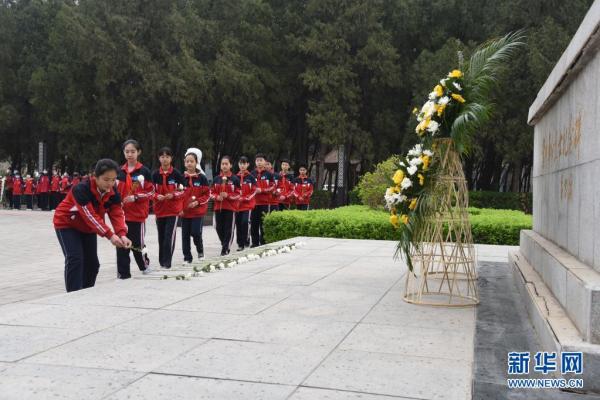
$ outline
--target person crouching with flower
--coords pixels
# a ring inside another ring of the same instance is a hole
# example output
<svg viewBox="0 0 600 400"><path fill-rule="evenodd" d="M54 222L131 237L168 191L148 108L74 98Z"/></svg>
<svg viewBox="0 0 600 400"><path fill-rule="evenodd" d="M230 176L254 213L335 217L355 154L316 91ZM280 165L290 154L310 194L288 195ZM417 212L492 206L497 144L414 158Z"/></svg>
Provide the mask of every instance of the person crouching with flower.
<svg viewBox="0 0 600 400"><path fill-rule="evenodd" d="M154 171L152 178L155 187L154 202L154 209L158 233L159 249L159 263L161 267L167 269L171 268L172 257L176 241L176 233L179 215L183 208L183 191L185 180L179 171L172 166L173 153L169 147L162 147L158 153L160 166L158 170Z"/></svg>
<svg viewBox="0 0 600 400"><path fill-rule="evenodd" d="M135 140L131 139L124 142L122 149L127 163L122 165L118 175L118 189L121 196L128 232L127 237L132 241L134 250L133 254L139 270L146 274L151 272L149 257L145 251L145 244L146 220L149 214L149 202L155 193L150 170L138 161L142 151L140 144ZM130 265L130 248L117 248L117 272L119 280L131 278Z"/></svg>
<svg viewBox="0 0 600 400"><path fill-rule="evenodd" d="M214 212L217 232L222 246L221 256L229 254L231 244L233 240L234 214L237 209L239 200L241 196L239 178L235 175L231 171L233 165L231 156L223 156L220 163L221 171L219 175L214 179L211 191L211 197L214 201Z"/></svg>
<svg viewBox="0 0 600 400"><path fill-rule="evenodd" d="M200 165L202 154L201 150L196 148L191 148L186 151L184 162L186 169L184 173L185 189L183 200L183 209L181 213L182 219L182 247L184 258L184 264L190 264L193 260L191 249L191 240L192 238L197 251L198 259L204 259L204 254L202 234L203 228L203 220L208 208L208 202L210 198L210 189L208 180Z"/></svg>
<svg viewBox="0 0 600 400"><path fill-rule="evenodd" d="M119 167L114 160L106 159L101 159L96 164L93 178L89 181L73 187L56 209L53 220L58 240L65 258L65 284L67 292L74 291L94 286L100 266L97 253L97 240L96 235L107 238L117 248L131 248L131 242L127 237L127 227L119 193L115 184ZM108 213L114 232L105 224L105 213Z"/></svg>

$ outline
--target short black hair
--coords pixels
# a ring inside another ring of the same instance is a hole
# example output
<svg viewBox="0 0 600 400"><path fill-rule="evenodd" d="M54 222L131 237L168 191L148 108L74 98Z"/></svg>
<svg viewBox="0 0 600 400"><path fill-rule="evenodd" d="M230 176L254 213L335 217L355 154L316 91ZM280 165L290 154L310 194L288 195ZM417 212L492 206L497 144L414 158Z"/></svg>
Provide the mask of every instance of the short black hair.
<svg viewBox="0 0 600 400"><path fill-rule="evenodd" d="M255 160L259 158L264 158L262 159L266 160L266 158L264 154L262 153L257 153L255 156Z"/></svg>
<svg viewBox="0 0 600 400"><path fill-rule="evenodd" d="M135 150L142 151L141 146L138 141L137 141L133 139L129 139L125 141L122 146L122 151L124 151L125 147L130 144L134 146L137 149Z"/></svg>
<svg viewBox="0 0 600 400"><path fill-rule="evenodd" d="M307 165L306 163L299 163L298 166L298 171L300 168L304 168L308 170Z"/></svg>
<svg viewBox="0 0 600 400"><path fill-rule="evenodd" d="M221 161L225 159L227 159L232 166L233 164L232 157L228 155L225 155L221 157Z"/></svg>
<svg viewBox="0 0 600 400"><path fill-rule="evenodd" d="M173 153L171 149L172 148L167 147L163 147L159 149L158 154L159 158L162 155L167 155L173 157Z"/></svg>
<svg viewBox="0 0 600 400"><path fill-rule="evenodd" d="M113 170L118 173L119 169L118 165L114 160L110 159L100 159L96 164L94 170L94 174L96 177L100 177L100 176L109 171Z"/></svg>
<svg viewBox="0 0 600 400"><path fill-rule="evenodd" d="M249 163L249 161L247 157L245 156L241 156L238 161L238 163Z"/></svg>
<svg viewBox="0 0 600 400"><path fill-rule="evenodd" d="M285 162L286 163L290 164L290 163L289 159L285 158L281 160L280 163L280 164Z"/></svg>

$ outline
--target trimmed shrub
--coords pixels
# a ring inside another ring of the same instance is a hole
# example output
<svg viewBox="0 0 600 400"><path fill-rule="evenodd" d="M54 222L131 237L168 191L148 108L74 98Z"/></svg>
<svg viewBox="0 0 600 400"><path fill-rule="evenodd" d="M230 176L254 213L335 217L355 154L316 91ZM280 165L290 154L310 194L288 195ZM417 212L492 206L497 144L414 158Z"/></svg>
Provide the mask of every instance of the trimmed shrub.
<svg viewBox="0 0 600 400"><path fill-rule="evenodd" d="M469 203L472 207L494 209L519 210L529 214L532 212L532 194L527 192L505 192L483 191L469 191Z"/></svg>
<svg viewBox="0 0 600 400"><path fill-rule="evenodd" d="M315 190L311 198L310 203L310 209L327 209L331 206L332 194L331 192L324 190Z"/></svg>
<svg viewBox="0 0 600 400"><path fill-rule="evenodd" d="M361 178L357 186L357 194L363 204L375 209L383 209L384 205L384 201L383 197L386 190L392 183L392 177L394 174L400 161L400 157L395 155L378 164L373 172L366 172Z"/></svg>
<svg viewBox="0 0 600 400"><path fill-rule="evenodd" d="M383 211L375 210L365 206L348 206L330 210L297 211L296 210L272 213L266 216L264 220L265 237L268 243L299 236L386 240L398 240L398 233L389 222L389 214ZM520 229L531 229L532 217L519 211L469 208L474 243L484 244L518 245L519 241Z"/></svg>

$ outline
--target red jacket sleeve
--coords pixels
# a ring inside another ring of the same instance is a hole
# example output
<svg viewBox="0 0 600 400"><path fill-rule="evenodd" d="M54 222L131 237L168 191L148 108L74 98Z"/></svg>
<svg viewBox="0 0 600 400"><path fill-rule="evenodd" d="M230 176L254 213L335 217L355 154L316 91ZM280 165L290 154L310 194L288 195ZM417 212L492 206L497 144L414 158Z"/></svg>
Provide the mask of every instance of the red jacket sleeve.
<svg viewBox="0 0 600 400"><path fill-rule="evenodd" d="M98 235L110 239L114 233L112 231L106 224L102 218L98 215L93 207L91 201L86 204L81 204L77 201L75 201L78 213L79 213L82 219L86 224L86 225L95 230Z"/></svg>
<svg viewBox="0 0 600 400"><path fill-rule="evenodd" d="M125 218L122 206L119 204L112 204L108 210L108 214L112 225L115 230L116 234L120 237L125 236L128 230L125 220Z"/></svg>

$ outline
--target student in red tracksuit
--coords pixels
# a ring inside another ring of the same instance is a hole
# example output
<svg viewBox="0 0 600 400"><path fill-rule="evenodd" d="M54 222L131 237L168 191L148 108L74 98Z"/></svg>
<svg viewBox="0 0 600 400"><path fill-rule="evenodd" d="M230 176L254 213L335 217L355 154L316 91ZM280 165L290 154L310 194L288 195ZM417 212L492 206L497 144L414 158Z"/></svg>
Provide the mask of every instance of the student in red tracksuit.
<svg viewBox="0 0 600 400"><path fill-rule="evenodd" d="M50 210L54 210L58 205L60 201L60 181L61 179L56 170L54 170L53 175L50 182Z"/></svg>
<svg viewBox="0 0 600 400"><path fill-rule="evenodd" d="M264 239L263 220L264 215L269 212L269 206L271 203L272 193L275 189L275 184L274 179L271 173L265 169L265 156L260 153L255 156L255 161L256 169L251 173L256 180L257 190L255 197L255 206L251 213L251 227L252 247L255 247L266 244Z"/></svg>
<svg viewBox="0 0 600 400"><path fill-rule="evenodd" d="M154 200L154 210L158 232L159 250L159 263L161 267L167 269L171 268L173 253L176 241L176 232L178 221L178 217L183 208L182 202L184 193L183 189L185 181L180 172L172 166L173 153L169 147L163 147L158 152L159 160L161 165L158 170L154 171L152 178L155 187Z"/></svg>
<svg viewBox="0 0 600 400"><path fill-rule="evenodd" d="M204 259L204 253L202 235L204 217L208 209L208 204L210 197L210 188L208 180L200 165L202 154L201 150L196 148L191 148L186 151L184 162L186 169L184 173L185 187L185 191L183 201L183 209L181 213L182 219L182 247L184 258L184 264L190 264L193 260L191 249L191 241L192 237L197 253L198 259Z"/></svg>
<svg viewBox="0 0 600 400"><path fill-rule="evenodd" d="M61 201L65 199L71 187L71 184L68 173L65 172L62 176L61 180L60 181L60 199Z"/></svg>
<svg viewBox="0 0 600 400"><path fill-rule="evenodd" d="M20 210L21 206L21 199L23 192L23 182L21 177L18 172L19 171L15 171L15 173L13 183L13 208L19 210Z"/></svg>
<svg viewBox="0 0 600 400"><path fill-rule="evenodd" d="M73 175L73 177L71 181L71 187L75 186L81 182L80 174L78 172L74 172Z"/></svg>
<svg viewBox="0 0 600 400"><path fill-rule="evenodd" d="M307 177L307 169L305 165L300 165L299 170L299 176L295 179L294 184L295 182L294 195L296 204L298 210L308 210L310 203L310 199L313 193L313 183L311 178Z"/></svg>
<svg viewBox="0 0 600 400"><path fill-rule="evenodd" d="M279 173L279 178L276 190L277 197L279 204L279 210L289 210L293 200L294 179L293 175L289 173L290 163L289 165L289 160L285 159L281 161L281 170Z"/></svg>
<svg viewBox="0 0 600 400"><path fill-rule="evenodd" d="M29 210L33 210L33 197L35 193L35 180L28 174L26 177L25 182L25 186L24 195L26 203L27 209Z"/></svg>
<svg viewBox="0 0 600 400"><path fill-rule="evenodd" d="M111 159L101 159L96 164L94 178L88 182L77 185L58 206L54 214L53 224L65 259L65 283L67 292L74 291L94 286L97 275L100 267L97 252L97 240L96 235L107 238L115 247L131 247L131 241L126 237L127 231L120 196L115 185L119 166ZM105 224L105 213L108 213L114 231Z"/></svg>
<svg viewBox="0 0 600 400"><path fill-rule="evenodd" d="M236 238L238 247L237 251L242 251L246 247L250 245L249 240L249 227L250 213L255 206L256 184L256 180L252 174L248 171L249 163L248 158L243 156L238 160L239 172L237 176L240 182L241 190L241 194L236 213Z"/></svg>
<svg viewBox="0 0 600 400"><path fill-rule="evenodd" d="M42 210L49 210L49 198L50 184L48 174L46 169L44 169L41 175L38 180L37 189L36 188L38 207Z"/></svg>
<svg viewBox="0 0 600 400"><path fill-rule="evenodd" d="M280 177L278 173L276 173L271 162L269 161L265 161L265 169L272 175L275 187L271 194L269 198L269 204L268 211L269 213L273 211L279 211L279 201L277 192L277 188L279 184L279 179Z"/></svg>
<svg viewBox="0 0 600 400"><path fill-rule="evenodd" d="M124 142L122 148L126 161L118 173L118 190L121 197L128 231L127 236L132 242L132 246L138 249L133 251L133 255L140 271L147 275L151 271L149 256L144 252L145 244L146 220L149 214L149 203L154 194L154 187L150 170L138 161L142 151L140 144L135 140L131 139ZM130 248L117 248L117 278L123 279L131 278L130 263Z"/></svg>
<svg viewBox="0 0 600 400"><path fill-rule="evenodd" d="M214 201L214 212L217 232L222 246L221 256L229 254L231 244L233 240L234 214L237 208L237 204L241 196L240 187L240 182L237 176L232 173L231 169L233 165L232 160L230 156L223 156L220 163L221 171L219 175L214 179L211 189L211 197Z"/></svg>

